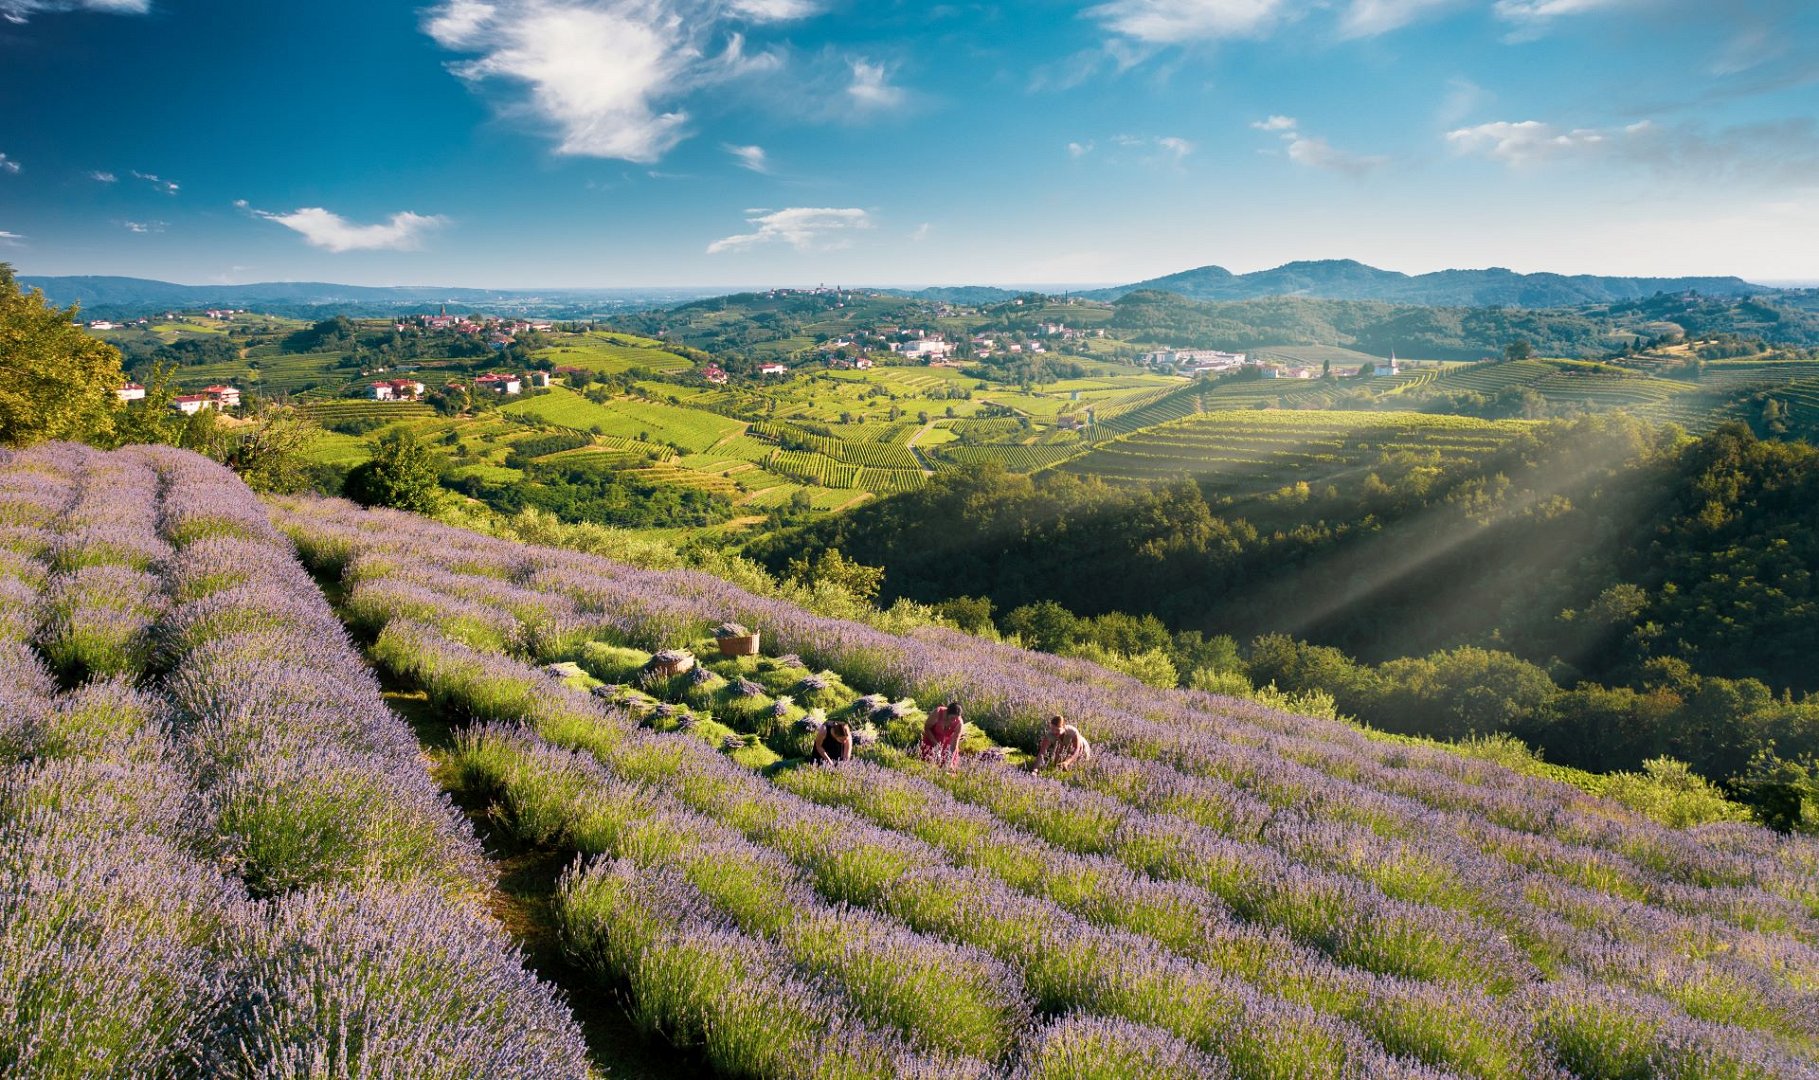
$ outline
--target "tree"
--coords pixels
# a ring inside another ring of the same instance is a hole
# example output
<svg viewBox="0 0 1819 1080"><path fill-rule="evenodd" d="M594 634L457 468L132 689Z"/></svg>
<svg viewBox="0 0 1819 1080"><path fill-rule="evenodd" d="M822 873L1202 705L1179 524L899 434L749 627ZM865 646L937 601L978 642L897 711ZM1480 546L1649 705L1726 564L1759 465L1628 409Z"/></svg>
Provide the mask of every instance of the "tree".
<svg viewBox="0 0 1819 1080"><path fill-rule="evenodd" d="M434 451L420 443L408 429L399 429L382 436L371 459L350 471L344 485L345 495L365 506L380 506L425 513L434 511L441 503L441 491L439 482L440 460Z"/></svg>
<svg viewBox="0 0 1819 1080"><path fill-rule="evenodd" d="M17 283L12 266L0 262L0 443L19 447L53 439L104 440L111 436L120 405L116 392L125 382L118 349L89 336L77 325L78 307L61 310L47 304L41 291L24 292Z"/></svg>
<svg viewBox="0 0 1819 1080"><path fill-rule="evenodd" d="M1534 349L1529 341L1522 339L1517 339L1508 343L1504 349L1504 360L1509 361L1524 361L1534 358Z"/></svg>
<svg viewBox="0 0 1819 1080"><path fill-rule="evenodd" d="M291 493L306 487L307 464L304 452L311 438L318 430L315 425L300 417L292 408L270 409L254 423L234 431L224 460L253 491Z"/></svg>

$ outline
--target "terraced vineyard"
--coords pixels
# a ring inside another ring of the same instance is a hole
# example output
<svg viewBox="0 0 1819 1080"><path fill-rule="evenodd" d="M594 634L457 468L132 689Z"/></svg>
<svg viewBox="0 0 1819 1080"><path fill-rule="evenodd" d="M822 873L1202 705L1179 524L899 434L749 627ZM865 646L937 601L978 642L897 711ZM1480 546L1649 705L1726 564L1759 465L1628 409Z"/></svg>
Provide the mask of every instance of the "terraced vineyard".
<svg viewBox="0 0 1819 1080"><path fill-rule="evenodd" d="M550 884L573 1002L622 993L645 1028L721 1069L756 1077L1205 1077L1268 1078L1812 1077L1819 1062L1819 1026L1805 1000L1819 967L1819 846L1739 825L1673 830L1573 788L1432 748L1377 742L1344 725L1294 718L1228 699L1153 690L1095 667L929 630L906 638L815 616L695 574L644 571L576 554L502 544L401 515L364 513L341 503L286 501L277 510L308 566L344 582L342 613L389 677L419 690L447 722L465 726L439 770L491 831L573 867ZM1068 774L1032 775L1017 767L1047 715L1061 707L1095 740L1093 762ZM953 772L904 754L930 703L960 698L972 727ZM838 717L858 731L859 760L830 769L798 766L818 726ZM731 617L764 632L765 657L714 660L708 628ZM652 650L685 647L704 661L678 674Z"/></svg>
<svg viewBox="0 0 1819 1080"><path fill-rule="evenodd" d="M332 401L314 402L299 406L298 410L301 415L319 424L326 426L345 421L373 421L396 422L431 419L437 415L430 405L417 402L393 402L338 399Z"/></svg>
<svg viewBox="0 0 1819 1080"><path fill-rule="evenodd" d="M290 395L315 387L342 388L358 378L359 373L340 367L341 353L282 354L274 344L249 348L246 360L181 367L174 376L179 385L191 389L214 383L235 383L268 396Z"/></svg>
<svg viewBox="0 0 1819 1080"><path fill-rule="evenodd" d="M1061 466L1068 471L1125 483L1147 483L1185 476L1213 482L1230 494L1258 493L1298 482L1314 483L1349 473L1355 478L1384 455L1412 451L1449 457L1485 453L1522 434L1527 425L1516 421L1492 422L1460 417L1405 413L1282 412L1245 410L1210 412L1096 444L1090 452Z"/></svg>

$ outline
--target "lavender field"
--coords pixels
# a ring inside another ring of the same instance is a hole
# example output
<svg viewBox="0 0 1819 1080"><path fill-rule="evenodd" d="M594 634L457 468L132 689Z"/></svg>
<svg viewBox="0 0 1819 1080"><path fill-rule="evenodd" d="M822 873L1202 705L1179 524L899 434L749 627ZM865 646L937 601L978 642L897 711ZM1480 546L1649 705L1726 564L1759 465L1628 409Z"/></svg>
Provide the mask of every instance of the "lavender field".
<svg viewBox="0 0 1819 1080"><path fill-rule="evenodd" d="M757 1077L1766 1078L1819 1077L1819 844L1733 823L1674 830L1571 787L1231 699L1150 688L1095 666L927 629L905 637L815 615L698 573L645 571L590 556L501 542L408 515L307 498L262 504L227 471L180 451L45 447L0 463L0 661L4 909L0 911L0 1073L24 1076L586 1076L616 1067L576 1017L610 1008L688 1072ZM500 851L546 853L560 870L549 901L561 971L536 970L518 929L494 917ZM1092 763L1058 779L1017 767L1055 711L1093 738ZM936 769L905 752L928 709L963 701L971 731L958 769ZM855 725L859 760L831 769L801 763L817 725L837 717ZM431 755L380 687L412 691L456 735ZM728 620L762 631L764 656L719 660L710 634ZM682 648L703 662L675 673L653 656Z"/></svg>

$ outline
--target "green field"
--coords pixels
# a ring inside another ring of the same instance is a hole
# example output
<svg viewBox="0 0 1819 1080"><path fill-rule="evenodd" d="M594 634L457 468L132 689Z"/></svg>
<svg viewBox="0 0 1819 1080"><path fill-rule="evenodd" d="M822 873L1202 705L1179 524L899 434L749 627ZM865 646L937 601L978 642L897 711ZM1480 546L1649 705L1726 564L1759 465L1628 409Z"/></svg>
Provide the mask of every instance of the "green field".
<svg viewBox="0 0 1819 1080"><path fill-rule="evenodd" d="M616 374L639 368L668 373L692 370L693 362L665 348L661 342L633 335L608 332L593 332L578 338L566 336L560 344L536 353L536 358L549 360L559 367L573 367L604 374Z"/></svg>
<svg viewBox="0 0 1819 1080"><path fill-rule="evenodd" d="M1454 416L1407 413L1288 412L1244 410L1207 413L1112 439L1060 467L1066 471L1122 483L1146 483L1189 476L1229 496L1265 493L1297 483L1357 482L1378 462L1391 455L1413 454L1434 461L1489 453L1521 435L1528 425L1520 421L1486 421Z"/></svg>
<svg viewBox="0 0 1819 1080"><path fill-rule="evenodd" d="M546 394L503 405L501 411L511 416L527 416L555 426L620 436L641 441L672 445L685 452L702 453L727 437L741 433L745 424L709 412L632 398L618 398L599 405L569 390L557 388Z"/></svg>

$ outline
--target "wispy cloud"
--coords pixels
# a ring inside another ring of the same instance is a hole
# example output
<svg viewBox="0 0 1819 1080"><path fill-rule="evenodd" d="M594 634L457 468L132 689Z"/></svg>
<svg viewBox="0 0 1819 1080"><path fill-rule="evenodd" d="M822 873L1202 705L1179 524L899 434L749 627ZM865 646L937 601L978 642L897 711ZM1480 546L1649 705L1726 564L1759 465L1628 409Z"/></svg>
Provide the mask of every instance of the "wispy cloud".
<svg viewBox="0 0 1819 1080"><path fill-rule="evenodd" d="M1075 141L1067 143L1066 148L1070 158L1077 160L1089 155L1094 150L1094 143L1090 141L1084 142Z"/></svg>
<svg viewBox="0 0 1819 1080"><path fill-rule="evenodd" d="M1388 163L1388 158L1376 155L1362 155L1335 148L1325 138L1304 133L1295 118L1281 115L1273 115L1251 124L1254 129L1279 135L1283 144L1283 151L1290 161L1298 165L1358 177L1369 174Z"/></svg>
<svg viewBox="0 0 1819 1080"><path fill-rule="evenodd" d="M0 173L13 174L19 174L22 170L21 164L4 153L0 153Z"/></svg>
<svg viewBox="0 0 1819 1080"><path fill-rule="evenodd" d="M527 116L552 131L558 154L619 159L646 164L654 163L689 134L689 112L679 103L691 93L712 84L779 67L782 59L772 52L751 53L736 25L785 21L816 13L819 5L800 0L445 0L428 11L422 29L443 48L477 57L451 66L451 70L475 87L504 84L523 93L504 107L508 115Z"/></svg>
<svg viewBox="0 0 1819 1080"><path fill-rule="evenodd" d="M1447 9L1465 6L1468 0L1352 0L1340 18L1339 32L1342 37L1355 38L1376 36L1402 28L1427 16Z"/></svg>
<svg viewBox="0 0 1819 1080"><path fill-rule="evenodd" d="M774 211L748 210L748 223L756 228L752 232L725 237L710 244L706 250L710 255L775 244L784 244L801 252L833 250L850 245L852 232L874 228L874 223L866 210L854 208L790 208Z"/></svg>
<svg viewBox="0 0 1819 1080"><path fill-rule="evenodd" d="M130 233L140 234L163 233L169 225L165 222L157 221L145 222L125 221L121 225Z"/></svg>
<svg viewBox="0 0 1819 1080"><path fill-rule="evenodd" d="M134 177L151 185L155 190L168 195L177 195L181 189L181 185L177 182L166 179L154 174L140 172L135 170L130 174Z"/></svg>
<svg viewBox="0 0 1819 1080"><path fill-rule="evenodd" d="M1195 144L1189 140L1178 136L1143 136L1128 134L1120 134L1112 137L1111 142L1114 147L1135 153L1121 156L1128 160L1133 158L1149 166L1180 167L1195 150Z"/></svg>
<svg viewBox="0 0 1819 1080"><path fill-rule="evenodd" d="M740 167L762 174L768 174L770 169L766 152L762 147L756 145L742 146L723 143L723 149L733 156Z"/></svg>
<svg viewBox="0 0 1819 1080"><path fill-rule="evenodd" d="M1540 24L1559 18L1636 5L1639 0L1495 0L1494 11L1499 17L1514 23L1532 25Z"/></svg>
<svg viewBox="0 0 1819 1080"><path fill-rule="evenodd" d="M234 204L259 218L276 223L297 232L312 246L335 253L382 250L397 251L418 249L427 234L449 222L442 215L422 215L407 210L393 214L387 222L362 225L322 208L302 208L284 214L254 209L243 199Z"/></svg>
<svg viewBox="0 0 1819 1080"><path fill-rule="evenodd" d="M0 230L0 246L17 246L27 238L23 235L4 230Z"/></svg>
<svg viewBox="0 0 1819 1080"><path fill-rule="evenodd" d="M1146 43L1163 44L1259 36L1268 31L1295 6L1286 0L1110 0L1087 10L1087 14L1115 33Z"/></svg>
<svg viewBox="0 0 1819 1080"><path fill-rule="evenodd" d="M143 15L150 11L150 0L0 0L0 19L17 24L25 23L31 15L82 11L130 15Z"/></svg>
<svg viewBox="0 0 1819 1080"><path fill-rule="evenodd" d="M118 179L117 175L108 171L96 170L88 173L88 177L96 182L110 184L117 183Z"/></svg>
<svg viewBox="0 0 1819 1080"><path fill-rule="evenodd" d="M912 232L909 238L915 242L921 242L927 240L933 231L932 223L924 222L918 225Z"/></svg>
<svg viewBox="0 0 1819 1080"><path fill-rule="evenodd" d="M822 6L813 0L733 0L731 7L734 13L755 21L790 21L804 18L820 13Z"/></svg>
<svg viewBox="0 0 1819 1080"><path fill-rule="evenodd" d="M1665 178L1741 184L1810 187L1819 185L1819 125L1810 116L1714 129L1696 123L1662 124L1647 120L1621 126L1570 129L1537 120L1491 122L1453 130L1445 138L1456 153L1490 159L1520 170L1554 163L1611 164L1642 168Z"/></svg>
<svg viewBox="0 0 1819 1080"><path fill-rule="evenodd" d="M852 79L847 89L848 96L860 107L870 109L883 109L894 108L904 103L906 95L903 89L890 83L888 69L882 64L863 59L856 59L851 62Z"/></svg>

